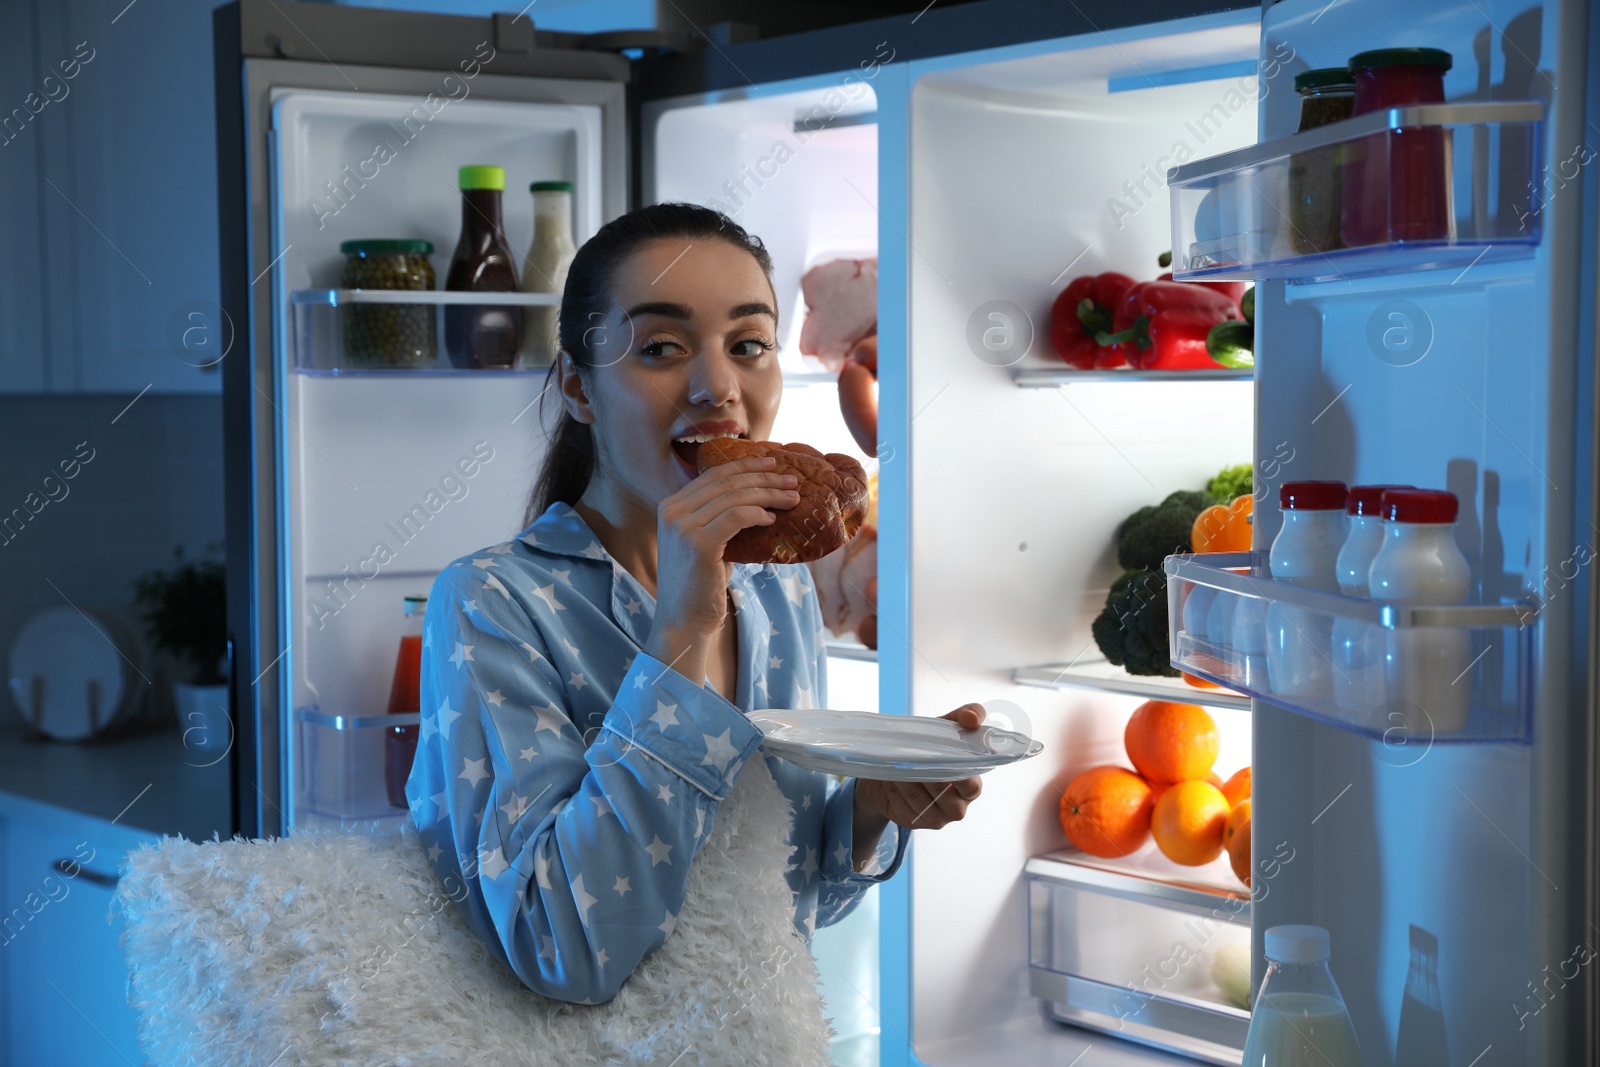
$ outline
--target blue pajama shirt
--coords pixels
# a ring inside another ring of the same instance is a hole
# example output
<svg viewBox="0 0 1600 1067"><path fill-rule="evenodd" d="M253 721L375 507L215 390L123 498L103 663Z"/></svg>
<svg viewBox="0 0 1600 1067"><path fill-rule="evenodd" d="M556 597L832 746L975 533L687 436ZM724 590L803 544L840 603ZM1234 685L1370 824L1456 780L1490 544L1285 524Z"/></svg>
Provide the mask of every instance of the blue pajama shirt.
<svg viewBox="0 0 1600 1067"><path fill-rule="evenodd" d="M827 707L824 630L811 573L805 565L733 564L730 585L739 637L736 704L645 653L656 601L603 547L574 508L558 501L517 538L451 562L432 586L424 620L420 740L405 794L431 863L469 925L528 988L549 998L592 1004L612 1000L640 961L670 937L685 894L691 860L710 837L719 807L746 761L759 752L795 812L786 879L795 896L795 925L804 938L850 914L868 887L893 876L903 861L911 832L891 822L861 874L852 865L855 782L801 768L761 749L762 734L741 709Z"/></svg>

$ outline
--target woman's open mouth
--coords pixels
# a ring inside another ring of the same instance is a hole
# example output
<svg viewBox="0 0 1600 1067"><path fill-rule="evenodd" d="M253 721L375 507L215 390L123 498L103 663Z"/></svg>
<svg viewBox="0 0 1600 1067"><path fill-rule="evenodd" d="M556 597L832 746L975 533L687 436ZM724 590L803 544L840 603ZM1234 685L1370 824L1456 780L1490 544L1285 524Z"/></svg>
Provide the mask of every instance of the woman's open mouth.
<svg viewBox="0 0 1600 1067"><path fill-rule="evenodd" d="M690 480L699 476L698 455L701 444L712 438L729 437L746 438L746 433L734 434L718 433L720 434L696 435L690 438L671 440L670 445L675 458Z"/></svg>

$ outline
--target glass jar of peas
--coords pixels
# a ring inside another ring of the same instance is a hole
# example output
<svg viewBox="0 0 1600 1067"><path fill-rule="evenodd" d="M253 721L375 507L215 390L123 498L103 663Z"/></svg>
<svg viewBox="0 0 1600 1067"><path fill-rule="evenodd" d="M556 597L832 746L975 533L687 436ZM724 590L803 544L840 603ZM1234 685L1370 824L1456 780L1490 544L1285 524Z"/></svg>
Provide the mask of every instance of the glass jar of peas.
<svg viewBox="0 0 1600 1067"><path fill-rule="evenodd" d="M434 364L437 353L436 307L431 304L351 302L342 307L344 365L359 368L413 368ZM366 239L345 241L339 248L346 258L341 281L342 288L368 290L434 290L435 274L429 256L434 250L431 242L423 240Z"/></svg>

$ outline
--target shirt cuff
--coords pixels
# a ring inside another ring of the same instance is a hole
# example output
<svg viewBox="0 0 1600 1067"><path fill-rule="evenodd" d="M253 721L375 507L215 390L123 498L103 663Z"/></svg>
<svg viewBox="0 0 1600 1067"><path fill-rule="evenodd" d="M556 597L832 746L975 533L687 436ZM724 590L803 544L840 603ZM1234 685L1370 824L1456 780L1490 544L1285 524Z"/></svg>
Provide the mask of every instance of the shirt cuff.
<svg viewBox="0 0 1600 1067"><path fill-rule="evenodd" d="M603 726L617 735L624 754L632 747L644 751L714 799L722 800L750 756L759 750L764 735L740 709L712 689L696 683L642 651L637 653L623 679Z"/></svg>
<svg viewBox="0 0 1600 1067"><path fill-rule="evenodd" d="M869 860L864 871L856 872L853 866L853 831L855 798L857 779L851 777L836 792L825 815L824 840L834 844L825 857L820 875L822 879L836 883L875 884L889 879L898 871L904 860L912 832L891 820L880 837L875 855Z"/></svg>

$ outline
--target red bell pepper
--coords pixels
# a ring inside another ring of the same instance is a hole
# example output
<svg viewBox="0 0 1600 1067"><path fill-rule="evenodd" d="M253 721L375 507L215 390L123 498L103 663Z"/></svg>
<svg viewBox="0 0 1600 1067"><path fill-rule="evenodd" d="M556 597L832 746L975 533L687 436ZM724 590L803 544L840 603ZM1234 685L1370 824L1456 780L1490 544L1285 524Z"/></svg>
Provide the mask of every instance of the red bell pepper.
<svg viewBox="0 0 1600 1067"><path fill-rule="evenodd" d="M1225 320L1241 318L1236 301L1210 287L1160 280L1136 284L1126 293L1114 316L1115 331L1096 334L1099 345L1118 347L1127 363L1136 369L1193 369L1218 367L1207 350L1206 339L1212 327Z"/></svg>
<svg viewBox="0 0 1600 1067"><path fill-rule="evenodd" d="M1115 272L1104 273L1076 278L1058 296L1051 307L1051 344L1057 355L1069 365L1081 369L1116 367L1123 364L1122 352L1096 344L1095 337L1097 333L1113 329L1115 308L1135 282L1131 277Z"/></svg>
<svg viewBox="0 0 1600 1067"><path fill-rule="evenodd" d="M1239 307L1244 293L1248 287L1248 282L1224 282L1198 281L1196 282L1185 282L1181 284L1203 285L1225 294L1231 298L1236 308ZM1158 259L1158 264L1163 267L1170 267L1172 257L1170 252L1163 252ZM1157 281L1172 281L1172 272L1168 270L1157 276Z"/></svg>

